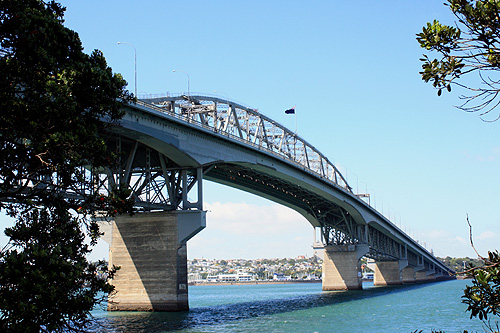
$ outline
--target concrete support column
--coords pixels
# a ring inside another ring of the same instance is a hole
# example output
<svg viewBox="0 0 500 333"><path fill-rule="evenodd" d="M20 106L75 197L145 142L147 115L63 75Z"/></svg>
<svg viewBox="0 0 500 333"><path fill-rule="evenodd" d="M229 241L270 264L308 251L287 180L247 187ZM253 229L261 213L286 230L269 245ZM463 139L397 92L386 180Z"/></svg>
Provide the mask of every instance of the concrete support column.
<svg viewBox="0 0 500 333"><path fill-rule="evenodd" d="M414 283L416 280L414 268L410 266L406 266L401 272L401 275L402 281L404 284L409 283Z"/></svg>
<svg viewBox="0 0 500 333"><path fill-rule="evenodd" d="M186 241L205 227L205 211L174 211L167 212L140 213L133 216L117 216L112 223L112 237L110 246L109 265L122 266L111 283L116 287L116 294L108 299L108 311L183 311L189 309L188 300L187 277L187 254Z"/></svg>
<svg viewBox="0 0 500 333"><path fill-rule="evenodd" d="M426 271L422 270L415 272L415 276L416 280L417 281L419 282L427 280L427 275Z"/></svg>
<svg viewBox="0 0 500 333"><path fill-rule="evenodd" d="M359 259L368 252L368 245L350 245L348 246L327 246L324 250L322 285L324 291L341 290L349 290L362 289L362 284L361 267Z"/></svg>
<svg viewBox="0 0 500 333"><path fill-rule="evenodd" d="M426 278L428 281L433 281L437 279L436 275L433 273L429 274L428 274Z"/></svg>
<svg viewBox="0 0 500 333"><path fill-rule="evenodd" d="M400 278L400 268L399 261L381 261L375 263L374 284L376 286L381 286L390 285L401 284L402 282Z"/></svg>

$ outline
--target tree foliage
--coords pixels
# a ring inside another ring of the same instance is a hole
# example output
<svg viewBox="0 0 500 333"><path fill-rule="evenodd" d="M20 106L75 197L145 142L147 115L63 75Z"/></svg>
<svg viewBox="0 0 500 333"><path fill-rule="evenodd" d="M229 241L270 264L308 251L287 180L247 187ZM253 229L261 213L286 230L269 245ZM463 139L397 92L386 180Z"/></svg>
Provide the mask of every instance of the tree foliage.
<svg viewBox="0 0 500 333"><path fill-rule="evenodd" d="M472 286L467 286L462 297L464 303L468 305L467 311L471 311L471 317L477 317L482 320L488 320L488 314L500 316L500 255L498 251L488 251L488 258L482 258L485 262L483 266L479 267L471 267L466 273L473 277Z"/></svg>
<svg viewBox="0 0 500 333"><path fill-rule="evenodd" d="M125 89L126 83L120 75L113 74L102 53L96 49L89 55L84 53L78 34L63 25L64 8L54 1L32 0L0 0L0 210L15 218L16 224L4 231L11 241L0 253L0 329L15 332L82 330L93 307L99 300L98 295L114 290L107 280L114 274L114 269L107 270L103 262L91 263L85 258L99 237L99 228L93 218L98 211L102 215L132 212L132 202L127 191L116 189L110 194L89 193L81 190L92 187L92 170L101 169L113 163L113 157L108 152L103 134L109 125L122 117L121 105L134 99ZM85 243L85 233L90 235L90 244ZM96 274L104 269L105 274Z"/></svg>
<svg viewBox="0 0 500 333"><path fill-rule="evenodd" d="M467 220L470 230L470 241L472 248L477 252L479 259L483 260L483 265L476 267L470 264L468 269L461 273L466 276L472 277L472 286L467 286L462 297L462 302L468 305L467 311L471 311L471 318L476 317L484 321L488 320L488 314L500 316L500 255L497 250L488 252L488 258L481 257L473 245L472 228L467 215ZM490 321L485 325L492 331L498 331L498 328L496 330L492 327ZM495 325L498 327L498 321Z"/></svg>
<svg viewBox="0 0 500 333"><path fill-rule="evenodd" d="M421 75L424 82L431 82L439 95L441 95L443 88L450 92L453 84L465 88L470 93L460 97L465 101L459 108L469 112L480 112L480 116L486 115L499 105L500 79L497 72L500 68L500 0L447 0L447 5L456 17L456 26L445 25L436 20L423 27L423 31L416 36L421 47L430 52L438 53L439 57L432 59L427 55L420 59L423 63ZM470 74L477 74L479 82L472 84L472 80L465 81L464 76Z"/></svg>
<svg viewBox="0 0 500 333"><path fill-rule="evenodd" d="M478 267L483 266L484 262L480 259L466 257L464 258L453 258L448 256L445 258L437 258L441 261L448 267L452 269L454 271L458 273L462 273L463 272L467 269L473 267Z"/></svg>
<svg viewBox="0 0 500 333"><path fill-rule="evenodd" d="M421 75L424 82L431 82L441 96L443 88L451 92L451 85L455 84L466 89L471 93L467 96L460 96L465 102L459 107L465 111L474 112L479 111L481 116L488 114L500 104L500 80L497 73L500 68L500 0L447 0L447 4L457 19L456 27L445 25L436 20L423 27L423 31L416 36L421 47L429 51L439 53L440 59L431 59L426 55L420 59L423 63ZM498 251L488 251L488 258L478 257L485 263L477 267L469 264L469 269L461 274L468 274L473 278L471 286L467 286L462 297L462 302L468 305L467 311L471 311L471 318L476 316L483 320L487 320L489 314L500 316L500 256ZM471 86L463 81L464 75L476 73L480 80L478 86ZM471 230L471 244L474 249Z"/></svg>
<svg viewBox="0 0 500 333"><path fill-rule="evenodd" d="M89 246L83 243L84 237L77 217L71 217L65 206L58 208L35 209L21 216L15 226L6 230L6 235L10 237L13 246L22 250L10 250L2 255L0 282L1 288L0 307L5 327L8 331L29 332L45 331L78 330L83 329L88 313L94 306L96 302L102 301L104 294L112 292L113 288L105 278L98 278L98 271L108 271L105 262L88 263L85 256L90 250ZM115 270L108 273L112 278Z"/></svg>
<svg viewBox="0 0 500 333"><path fill-rule="evenodd" d="M77 33L62 26L63 7L53 2L47 4L39 0L2 0L0 11L0 71L1 75L0 88L0 145L0 199L13 199L20 202L34 201L41 202L48 195L53 195L45 188L64 189L79 184L84 176L83 163L97 167L109 163L105 142L97 133L107 126L101 118L118 119L122 116L120 109L122 102L117 98L123 96L125 83L121 76L113 74L100 51L95 50L90 56L84 53ZM57 179L51 177L57 169Z"/></svg>

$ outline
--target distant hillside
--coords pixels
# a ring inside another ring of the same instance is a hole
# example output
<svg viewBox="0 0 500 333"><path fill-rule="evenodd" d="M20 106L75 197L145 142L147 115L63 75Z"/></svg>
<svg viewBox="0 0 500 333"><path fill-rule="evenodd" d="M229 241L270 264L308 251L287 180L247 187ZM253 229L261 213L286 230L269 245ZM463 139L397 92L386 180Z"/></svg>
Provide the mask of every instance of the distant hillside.
<svg viewBox="0 0 500 333"><path fill-rule="evenodd" d="M448 256L445 258L437 258L441 261L447 266L453 269L454 271L459 272L463 272L464 270L464 263L466 268L467 270L471 265L474 267L482 266L483 265L483 261L479 259L475 258L477 259L467 257L463 258L453 258Z"/></svg>

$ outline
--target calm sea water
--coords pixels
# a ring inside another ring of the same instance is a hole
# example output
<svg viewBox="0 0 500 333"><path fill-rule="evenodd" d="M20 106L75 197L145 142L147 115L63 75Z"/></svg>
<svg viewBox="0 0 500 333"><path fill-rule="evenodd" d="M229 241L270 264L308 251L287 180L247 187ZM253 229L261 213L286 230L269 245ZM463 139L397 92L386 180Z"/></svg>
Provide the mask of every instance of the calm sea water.
<svg viewBox="0 0 500 333"><path fill-rule="evenodd" d="M463 332L464 328L472 332L484 332L483 323L477 319L470 319L460 298L463 290L468 281L455 280L451 281L390 287L373 287L373 284L364 284L364 291L330 292L322 292L320 283L267 285L189 286L190 311L181 313L109 312L97 309L93 313L98 324L92 329L102 332L167 332L171 331L186 332L406 332L440 330L447 332Z"/></svg>

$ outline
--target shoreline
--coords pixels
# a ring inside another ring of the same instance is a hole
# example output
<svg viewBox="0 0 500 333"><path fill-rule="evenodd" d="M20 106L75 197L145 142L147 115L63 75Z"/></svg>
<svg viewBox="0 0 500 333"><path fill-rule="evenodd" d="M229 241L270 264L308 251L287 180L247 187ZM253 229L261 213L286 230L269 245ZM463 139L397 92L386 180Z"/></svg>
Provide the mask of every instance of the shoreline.
<svg viewBox="0 0 500 333"><path fill-rule="evenodd" d="M268 281L260 280L262 281L256 280L258 281L243 281L221 282L190 282L189 281L188 286L195 286L230 285L249 285L270 284L285 284L308 283L322 283L322 280L297 280L275 281Z"/></svg>
<svg viewBox="0 0 500 333"><path fill-rule="evenodd" d="M270 284L286 284L309 283L322 283L322 280L296 280L274 281L270 281L259 280L255 281L249 281L215 282L189 282L187 286L195 286L228 285L249 285ZM373 282L373 279L363 279L362 282Z"/></svg>

